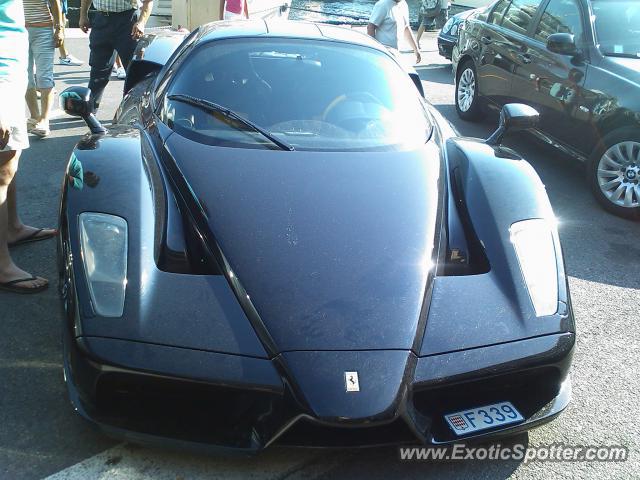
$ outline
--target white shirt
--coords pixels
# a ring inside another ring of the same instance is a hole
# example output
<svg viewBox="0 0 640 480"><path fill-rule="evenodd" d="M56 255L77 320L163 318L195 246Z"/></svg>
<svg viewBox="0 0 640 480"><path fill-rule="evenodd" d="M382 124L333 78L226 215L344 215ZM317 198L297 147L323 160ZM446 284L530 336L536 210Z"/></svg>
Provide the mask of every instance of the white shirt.
<svg viewBox="0 0 640 480"><path fill-rule="evenodd" d="M397 1L393 0L379 0L374 6L368 22L376 26L375 38L381 43L389 47L397 49L400 42L404 35L405 28L409 25L409 10L407 2L404 0Z"/></svg>
<svg viewBox="0 0 640 480"><path fill-rule="evenodd" d="M25 27L24 11L22 0L12 1L0 0L0 118L4 127L10 130L9 145L0 151L20 150L28 147L24 101L24 97L27 86L27 77L28 37Z"/></svg>

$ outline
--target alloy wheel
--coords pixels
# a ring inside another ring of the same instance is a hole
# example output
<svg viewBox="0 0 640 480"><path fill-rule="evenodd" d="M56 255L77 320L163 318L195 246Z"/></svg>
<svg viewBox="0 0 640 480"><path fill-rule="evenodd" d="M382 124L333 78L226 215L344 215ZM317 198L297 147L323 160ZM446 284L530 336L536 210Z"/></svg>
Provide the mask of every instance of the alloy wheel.
<svg viewBox="0 0 640 480"><path fill-rule="evenodd" d="M457 97L459 109L463 112L467 112L472 106L475 96L476 83L474 71L470 68L466 68L461 75L458 82Z"/></svg>
<svg viewBox="0 0 640 480"><path fill-rule="evenodd" d="M636 208L640 206L640 142L624 141L611 146L602 156L598 164L597 175L598 184L603 195L617 206L629 208Z"/></svg>

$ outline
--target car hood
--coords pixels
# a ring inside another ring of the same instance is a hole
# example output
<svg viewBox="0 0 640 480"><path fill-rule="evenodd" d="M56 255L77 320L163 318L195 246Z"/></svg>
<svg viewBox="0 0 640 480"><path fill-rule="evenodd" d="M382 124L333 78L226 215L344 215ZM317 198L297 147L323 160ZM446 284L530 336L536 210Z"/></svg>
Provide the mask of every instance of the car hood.
<svg viewBox="0 0 640 480"><path fill-rule="evenodd" d="M640 59L630 58L604 57L603 63L600 65L603 69L611 72L621 77L626 80L636 84L636 85L640 85Z"/></svg>
<svg viewBox="0 0 640 480"><path fill-rule="evenodd" d="M433 141L416 152L326 152L282 151L217 147L199 144L174 133L167 139L166 148L189 186L187 194L197 199L212 235L231 268L234 279L242 286L279 352L301 350L344 350L411 349L419 328L437 229L438 207L442 192L440 151Z"/></svg>

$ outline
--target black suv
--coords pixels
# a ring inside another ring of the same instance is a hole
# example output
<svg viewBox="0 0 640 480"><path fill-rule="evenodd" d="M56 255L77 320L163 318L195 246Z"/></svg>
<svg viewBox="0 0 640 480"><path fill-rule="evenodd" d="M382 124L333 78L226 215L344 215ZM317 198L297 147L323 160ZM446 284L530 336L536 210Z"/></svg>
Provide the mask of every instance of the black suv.
<svg viewBox="0 0 640 480"><path fill-rule="evenodd" d="M540 124L533 134L587 163L588 178L594 195L607 210L626 218L640 218L640 0L498 0L493 5L472 15L465 21L453 59L456 82L456 108L460 117L466 120L477 120L486 112L485 107L498 107L511 102L527 103L540 111Z"/></svg>

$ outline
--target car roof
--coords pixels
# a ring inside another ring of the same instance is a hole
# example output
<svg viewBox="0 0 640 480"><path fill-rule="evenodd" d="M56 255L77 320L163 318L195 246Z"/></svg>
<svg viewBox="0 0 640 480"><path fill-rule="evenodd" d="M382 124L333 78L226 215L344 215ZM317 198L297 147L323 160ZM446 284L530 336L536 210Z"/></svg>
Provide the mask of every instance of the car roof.
<svg viewBox="0 0 640 480"><path fill-rule="evenodd" d="M233 38L267 37L274 38L289 38L345 42L374 48L382 51L386 51L385 47L368 35L350 28L304 21L277 19L242 20L220 21L207 24L200 27L200 33L195 43L202 43L215 40Z"/></svg>

